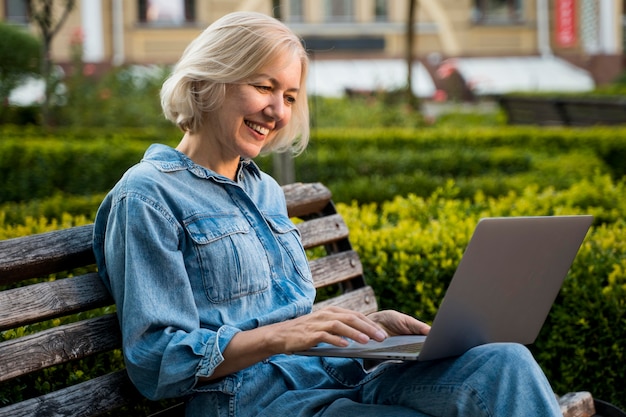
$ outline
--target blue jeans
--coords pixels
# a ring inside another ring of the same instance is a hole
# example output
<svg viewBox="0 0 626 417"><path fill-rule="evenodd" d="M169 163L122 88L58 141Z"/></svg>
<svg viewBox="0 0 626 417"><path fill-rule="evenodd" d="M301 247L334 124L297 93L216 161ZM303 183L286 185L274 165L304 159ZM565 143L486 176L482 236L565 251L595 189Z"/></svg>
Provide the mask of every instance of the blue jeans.
<svg viewBox="0 0 626 417"><path fill-rule="evenodd" d="M191 416L260 416L265 417L294 416L308 417L431 416L543 416L561 416L559 407L550 385L529 351L523 346L515 344L491 344L474 348L457 358L424 362L385 363L368 374L358 369L358 363L334 359L324 359L321 367L312 367L309 358L290 357L295 363L286 365L265 362L249 369L235 386L239 387L228 395L210 396L199 395L190 401L187 412ZM301 372L296 372L298 364L302 364Z"/></svg>

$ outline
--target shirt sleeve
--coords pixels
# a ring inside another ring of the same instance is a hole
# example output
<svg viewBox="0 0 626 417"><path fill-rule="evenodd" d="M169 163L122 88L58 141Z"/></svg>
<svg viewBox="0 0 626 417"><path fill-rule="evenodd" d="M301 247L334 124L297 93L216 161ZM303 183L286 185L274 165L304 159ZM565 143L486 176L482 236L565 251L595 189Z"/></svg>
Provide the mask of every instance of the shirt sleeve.
<svg viewBox="0 0 626 417"><path fill-rule="evenodd" d="M224 360L222 353L234 335L241 330L227 325L216 329L200 328L199 316L190 282L184 264L183 256L179 248L183 230L179 223L165 210L156 203L143 196L128 193L111 204L109 212L97 215L96 230L104 230L102 237L94 236L94 242L100 240L101 244L94 244L105 282L109 287L116 302L122 331L124 356L129 376L140 392L149 399L157 399L184 396L192 393L199 377L209 377ZM97 222L105 222L105 226L99 226ZM102 248L102 253L98 255L98 247Z"/></svg>

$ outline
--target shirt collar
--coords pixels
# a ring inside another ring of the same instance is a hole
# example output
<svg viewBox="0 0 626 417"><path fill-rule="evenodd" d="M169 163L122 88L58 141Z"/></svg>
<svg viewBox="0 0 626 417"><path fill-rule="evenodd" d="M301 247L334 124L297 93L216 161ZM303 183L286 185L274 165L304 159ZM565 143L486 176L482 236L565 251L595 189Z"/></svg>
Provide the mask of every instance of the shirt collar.
<svg viewBox="0 0 626 417"><path fill-rule="evenodd" d="M193 174L201 178L223 177L211 170L194 163L189 157L173 148L162 144L152 144L146 151L142 160L151 164L163 172L172 172L184 170L188 170ZM246 172L257 178L261 178L260 170L254 160L241 158L237 174L237 178L241 181L244 177Z"/></svg>

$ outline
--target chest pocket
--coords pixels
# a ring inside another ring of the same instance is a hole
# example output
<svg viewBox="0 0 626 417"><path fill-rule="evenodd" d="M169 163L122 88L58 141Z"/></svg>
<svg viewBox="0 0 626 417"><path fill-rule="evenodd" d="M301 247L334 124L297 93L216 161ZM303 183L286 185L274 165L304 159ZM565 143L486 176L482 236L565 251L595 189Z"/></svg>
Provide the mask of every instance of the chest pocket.
<svg viewBox="0 0 626 417"><path fill-rule="evenodd" d="M282 247L284 253L286 253L297 274L303 279L309 283L313 282L306 254L302 245L299 231L290 219L283 216L267 216L266 219L278 241Z"/></svg>
<svg viewBox="0 0 626 417"><path fill-rule="evenodd" d="M228 215L195 216L184 224L193 245L207 297L211 302L220 303L264 291L268 289L270 281L270 270L268 260L263 246L246 220L240 217Z"/></svg>

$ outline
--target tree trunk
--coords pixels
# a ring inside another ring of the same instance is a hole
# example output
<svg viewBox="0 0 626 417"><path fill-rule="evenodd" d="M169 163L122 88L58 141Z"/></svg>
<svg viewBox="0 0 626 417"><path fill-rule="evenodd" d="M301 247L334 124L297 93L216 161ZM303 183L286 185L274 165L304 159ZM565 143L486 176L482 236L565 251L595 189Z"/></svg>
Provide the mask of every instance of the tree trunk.
<svg viewBox="0 0 626 417"><path fill-rule="evenodd" d="M414 33L415 15L418 5L418 0L410 0L408 13L406 33L406 54L407 74L406 97L407 102L411 108L416 110L418 107L417 97L413 94L413 83L414 81L412 76L413 62L413 53L415 38Z"/></svg>

